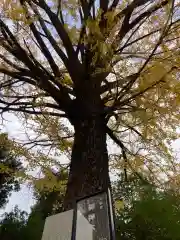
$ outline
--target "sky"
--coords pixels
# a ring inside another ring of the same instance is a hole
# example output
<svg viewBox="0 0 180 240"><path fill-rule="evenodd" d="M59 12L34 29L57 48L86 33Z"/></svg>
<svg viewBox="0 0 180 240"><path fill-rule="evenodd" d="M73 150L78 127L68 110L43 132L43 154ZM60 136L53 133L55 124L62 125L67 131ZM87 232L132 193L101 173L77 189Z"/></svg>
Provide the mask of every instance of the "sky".
<svg viewBox="0 0 180 240"><path fill-rule="evenodd" d="M33 192L31 188L24 184L22 185L21 186L21 190L18 192L13 192L10 198L8 203L5 207L0 210L0 216L4 214L2 213L9 212L17 205L18 205L19 209L20 209L29 213L31 209L31 205L32 207L35 203L36 202L33 197Z"/></svg>

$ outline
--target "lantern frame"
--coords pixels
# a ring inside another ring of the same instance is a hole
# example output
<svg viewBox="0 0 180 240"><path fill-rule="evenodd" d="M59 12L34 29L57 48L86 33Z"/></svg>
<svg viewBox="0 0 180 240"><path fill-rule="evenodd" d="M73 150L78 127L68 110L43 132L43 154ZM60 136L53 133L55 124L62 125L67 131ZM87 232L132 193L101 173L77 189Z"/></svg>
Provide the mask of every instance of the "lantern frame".
<svg viewBox="0 0 180 240"><path fill-rule="evenodd" d="M112 201L112 197L110 189L109 188L105 191L100 191L94 194L89 195L85 197L78 199L75 203L75 205L73 211L73 218L72 229L72 233L71 240L78 240L80 239L76 239L77 225L77 223L78 203L82 201L87 200L94 197L104 194L105 194L106 198L107 205L108 221L109 228L110 232L109 234L110 238L107 240L115 240L115 229L114 214ZM104 237L102 240L106 240Z"/></svg>

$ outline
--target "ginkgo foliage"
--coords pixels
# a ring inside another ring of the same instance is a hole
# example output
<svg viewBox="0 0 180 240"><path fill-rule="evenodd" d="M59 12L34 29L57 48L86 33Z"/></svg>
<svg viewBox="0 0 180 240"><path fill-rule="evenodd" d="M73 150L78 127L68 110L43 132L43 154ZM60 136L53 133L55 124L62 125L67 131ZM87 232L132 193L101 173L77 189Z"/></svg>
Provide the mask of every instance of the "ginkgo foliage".
<svg viewBox="0 0 180 240"><path fill-rule="evenodd" d="M57 149L71 155L69 177L64 207L69 208L74 200L107 188L110 184L108 171L109 159L114 167L119 167L124 170L125 178L128 178L128 172L146 173L152 181L156 174L158 182L162 177L160 171L170 176L176 167L171 148L171 142L178 138L177 130L180 120L180 84L179 79L180 51L179 47L180 15L180 5L178 0L43 0L3 0L0 4L0 85L1 93L0 104L1 114L7 112L13 112L24 121L29 142L23 145L19 143L13 143L19 155L25 156L33 164L46 165L50 164L48 156L49 150L53 154L57 154ZM119 154L114 154L108 157L106 142L106 134L119 148ZM37 151L29 154L27 147L28 143L31 149L35 146ZM49 146L48 152L42 153Z"/></svg>

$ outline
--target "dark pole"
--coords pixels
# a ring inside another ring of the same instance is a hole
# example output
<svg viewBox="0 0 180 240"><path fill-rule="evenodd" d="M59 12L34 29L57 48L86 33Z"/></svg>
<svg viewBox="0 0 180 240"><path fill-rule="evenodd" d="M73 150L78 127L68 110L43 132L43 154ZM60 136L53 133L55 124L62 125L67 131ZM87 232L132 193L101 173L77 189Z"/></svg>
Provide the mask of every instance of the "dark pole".
<svg viewBox="0 0 180 240"><path fill-rule="evenodd" d="M76 240L76 234L77 220L77 204L75 204L73 212L73 218L72 227L72 231L71 240Z"/></svg>
<svg viewBox="0 0 180 240"><path fill-rule="evenodd" d="M111 240L116 240L115 231L115 212L113 208L112 194L110 190L111 189L108 189L107 194L108 211L109 217L110 230Z"/></svg>

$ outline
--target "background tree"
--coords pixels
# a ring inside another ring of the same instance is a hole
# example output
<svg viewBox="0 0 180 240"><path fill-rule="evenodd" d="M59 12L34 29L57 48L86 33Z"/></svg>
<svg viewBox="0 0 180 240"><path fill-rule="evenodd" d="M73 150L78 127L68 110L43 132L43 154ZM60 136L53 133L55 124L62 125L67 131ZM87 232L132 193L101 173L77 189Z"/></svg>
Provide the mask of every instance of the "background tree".
<svg viewBox="0 0 180 240"><path fill-rule="evenodd" d="M117 1L119 0L79 1L74 0L64 1L29 0L15 1L4 0L1 4L0 27L1 64L0 68L1 78L1 112L14 111L22 118L22 113L27 124L33 125L36 135L31 141L43 146L49 145L56 146L61 142L61 147L65 143L68 150L72 143L72 136L67 124L63 124L62 118L68 119L74 129L74 140L71 157L69 178L65 200L65 209L70 208L76 199L103 189L109 186L108 156L106 142L106 134L120 147L118 159L122 158L121 169L123 165L126 179L128 172L134 171L149 172L149 177L153 182L153 176L159 169L169 174L176 166L173 161L170 147L171 141L177 138L176 126L179 125L179 40L179 2L175 0L159 0L155 1L147 0ZM51 129L50 133L45 134L42 130L45 125ZM163 180L157 175L158 181ZM117 158L114 154L114 163Z"/></svg>
<svg viewBox="0 0 180 240"><path fill-rule="evenodd" d="M63 203L65 192L67 179L68 175L67 171L62 170L57 172L57 171L50 169L43 169L44 176L38 180L34 181L34 196L36 203L32 206L30 214L23 211L19 210L17 206L9 213L6 213L1 216L2 218L0 222L0 239L4 240L17 239L19 240L24 239L30 240L32 239L37 240L41 239L43 231L45 220L47 216L54 214L59 213L63 211ZM47 183L50 182L50 184Z"/></svg>
<svg viewBox="0 0 180 240"><path fill-rule="evenodd" d="M4 206L7 202L10 195L12 191L18 191L20 188L20 183L18 180L17 176L16 176L18 171L22 170L22 165L20 161L14 158L14 157L10 148L9 150L8 143L8 138L6 134L1 134L0 137L0 208Z"/></svg>
<svg viewBox="0 0 180 240"><path fill-rule="evenodd" d="M44 172L44 177L34 182L34 197L37 201L35 205L31 208L31 213L29 214L26 226L26 239L30 240L32 239L37 240L41 239L45 221L46 217L63 211L63 203L65 192L67 179L68 175L67 171L62 170L57 172L51 169L45 169ZM50 185L47 183L50 182Z"/></svg>
<svg viewBox="0 0 180 240"><path fill-rule="evenodd" d="M180 235L179 226L179 222L180 210L179 206L180 196L175 192L164 189L160 189L150 184L148 185L138 179L139 184L136 184L135 188L129 188L130 184L134 186L135 179L133 177L133 181L126 185L126 182L124 185L126 190L123 194L124 208L119 209L116 213L117 219L116 223L117 231L117 239L121 239L125 240L132 239L156 239L160 240L171 239L179 239ZM123 187L120 181L121 190Z"/></svg>
<svg viewBox="0 0 180 240"><path fill-rule="evenodd" d="M13 210L13 211L9 213L5 213L0 221L0 239L5 240L16 239L21 240L25 239L25 234L24 236L26 223L27 217L27 213L18 209L17 205Z"/></svg>

